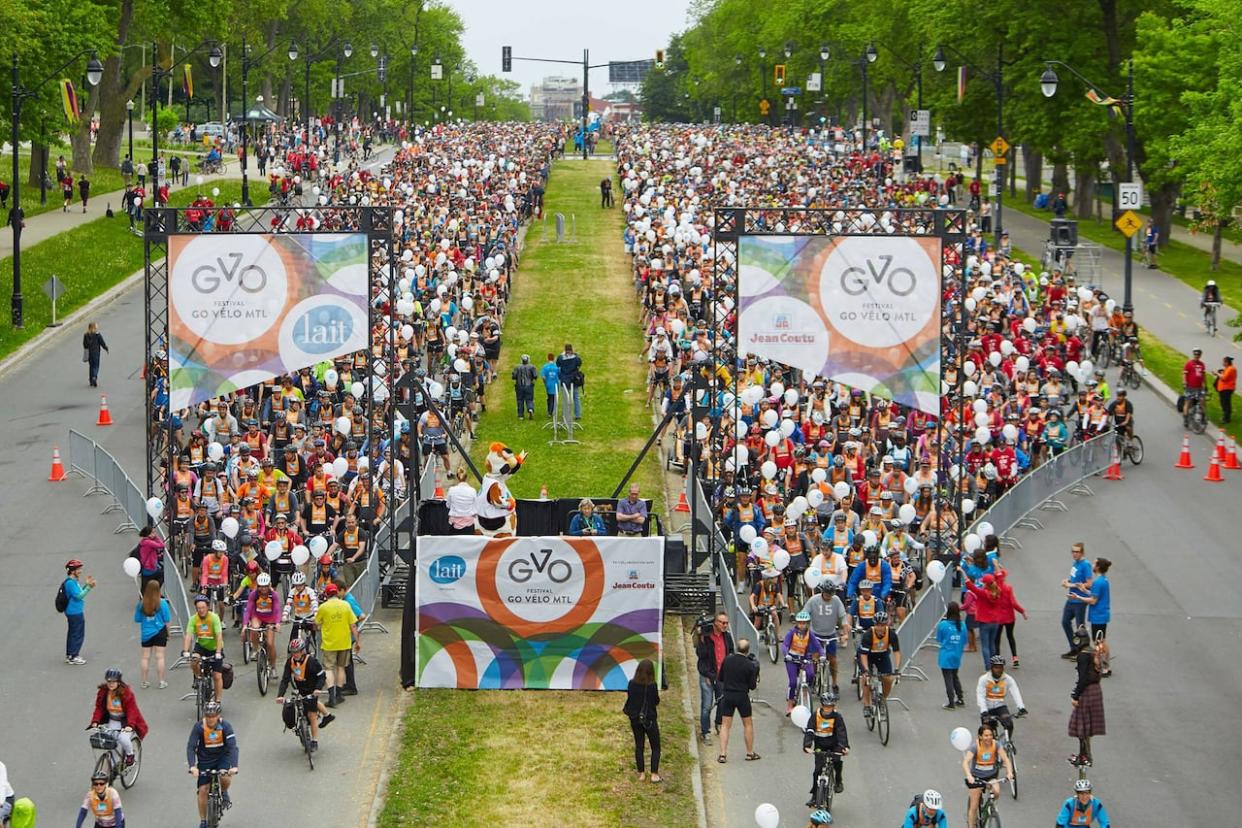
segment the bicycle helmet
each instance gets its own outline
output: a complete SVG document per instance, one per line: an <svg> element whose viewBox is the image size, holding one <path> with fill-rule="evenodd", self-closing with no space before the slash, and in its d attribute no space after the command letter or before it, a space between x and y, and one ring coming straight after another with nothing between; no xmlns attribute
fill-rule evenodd
<svg viewBox="0 0 1242 828"><path fill-rule="evenodd" d="M204 705L204 715L220 715L222 708L221 703L212 701Z"/></svg>
<svg viewBox="0 0 1242 828"><path fill-rule="evenodd" d="M256 579L256 585L259 587L271 587L271 575L265 572L261 572Z"/></svg>
<svg viewBox="0 0 1242 828"><path fill-rule="evenodd" d="M105 673L105 681L109 681L113 680L120 681L122 680L122 671L117 667L109 667Z"/></svg>
<svg viewBox="0 0 1242 828"><path fill-rule="evenodd" d="M75 558L70 560L66 562L65 567L66 571L70 571L82 568L84 564L80 560Z"/></svg>
<svg viewBox="0 0 1242 828"><path fill-rule="evenodd" d="M880 611L875 613L874 618L874 624L887 624L889 620L888 612Z"/></svg>
<svg viewBox="0 0 1242 828"><path fill-rule="evenodd" d="M796 615L794 621L800 623L808 623L811 621L811 617L809 613L805 610L800 610Z"/></svg>
<svg viewBox="0 0 1242 828"><path fill-rule="evenodd" d="M819 700L822 705L836 705L839 699L838 695L832 692L820 693Z"/></svg>
<svg viewBox="0 0 1242 828"><path fill-rule="evenodd" d="M933 789L929 789L924 792L922 800L923 805L929 810L934 812L942 810L942 797L940 793Z"/></svg>
<svg viewBox="0 0 1242 828"><path fill-rule="evenodd" d="M246 563L246 571L251 573L258 572L260 568L258 562L254 560L252 560Z"/></svg>
<svg viewBox="0 0 1242 828"><path fill-rule="evenodd" d="M874 584L871 580L864 579L859 583L858 588L861 590L872 589L874 588Z"/></svg>
<svg viewBox="0 0 1242 828"><path fill-rule="evenodd" d="M109 781L109 777L107 773L102 771L97 771L92 774L91 779L92 783L97 782L104 782L105 784Z"/></svg>
<svg viewBox="0 0 1242 828"><path fill-rule="evenodd" d="M212 541L211 550L217 552L227 552L227 543L222 539L217 539Z"/></svg>
<svg viewBox="0 0 1242 828"><path fill-rule="evenodd" d="M989 666L999 666L1003 667L1005 664L1005 658L1000 655L993 655L989 660Z"/></svg>
<svg viewBox="0 0 1242 828"><path fill-rule="evenodd" d="M1093 788L1092 782L1088 779L1083 778L1076 780L1074 788L1076 793L1085 792L1091 792Z"/></svg>
<svg viewBox="0 0 1242 828"><path fill-rule="evenodd" d="M822 580L818 587L819 592L826 598L828 598L835 594L836 589L835 584L828 580Z"/></svg>
<svg viewBox="0 0 1242 828"><path fill-rule="evenodd" d="M292 639L288 645L288 652L291 654L302 652L305 648L306 643L304 638L299 636Z"/></svg>
<svg viewBox="0 0 1242 828"><path fill-rule="evenodd" d="M295 571L291 577L291 582L293 586L298 586L305 585L307 581L306 574L300 571Z"/></svg>
<svg viewBox="0 0 1242 828"><path fill-rule="evenodd" d="M830 813L823 809L818 809L810 814L809 820L812 825L829 825L833 824L833 819Z"/></svg>
<svg viewBox="0 0 1242 828"><path fill-rule="evenodd" d="M205 594L200 594L195 596L193 603L196 605L201 602L210 605L210 599Z"/></svg>
<svg viewBox="0 0 1242 828"><path fill-rule="evenodd" d="M333 562L333 559L331 555L326 553L318 559L318 563L322 566L331 566Z"/></svg>

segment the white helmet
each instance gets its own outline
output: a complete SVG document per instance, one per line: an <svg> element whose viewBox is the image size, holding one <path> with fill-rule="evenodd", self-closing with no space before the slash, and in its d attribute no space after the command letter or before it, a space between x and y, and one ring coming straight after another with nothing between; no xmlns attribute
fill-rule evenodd
<svg viewBox="0 0 1242 828"><path fill-rule="evenodd" d="M222 539L214 539L211 546L213 551L218 552L227 552L227 543Z"/></svg>
<svg viewBox="0 0 1242 828"><path fill-rule="evenodd" d="M1076 780L1075 785L1075 793L1084 792L1091 792L1093 788L1091 781L1085 778L1083 779Z"/></svg>
<svg viewBox="0 0 1242 828"><path fill-rule="evenodd" d="M935 811L940 811L942 807L942 799L941 795L937 790L929 789L924 792L922 800L923 804L928 810Z"/></svg>
<svg viewBox="0 0 1242 828"><path fill-rule="evenodd" d="M295 571L291 577L291 582L293 586L300 586L305 585L307 581L307 577L305 573L300 571Z"/></svg>
<svg viewBox="0 0 1242 828"><path fill-rule="evenodd" d="M1212 287L1210 286L1215 286L1216 284L1215 280L1208 280L1206 284L1207 286Z"/></svg>
<svg viewBox="0 0 1242 828"><path fill-rule="evenodd" d="M257 577L256 582L257 587L271 587L271 575L265 572L261 572Z"/></svg>

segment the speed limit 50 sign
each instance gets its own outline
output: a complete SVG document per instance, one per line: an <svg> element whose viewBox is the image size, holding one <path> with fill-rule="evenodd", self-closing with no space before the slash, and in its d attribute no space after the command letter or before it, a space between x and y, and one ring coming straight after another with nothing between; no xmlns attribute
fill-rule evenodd
<svg viewBox="0 0 1242 828"><path fill-rule="evenodd" d="M1118 199L1116 207L1118 211L1133 210L1140 210L1142 206L1143 195L1141 183L1136 182L1134 183L1120 183L1118 187Z"/></svg>

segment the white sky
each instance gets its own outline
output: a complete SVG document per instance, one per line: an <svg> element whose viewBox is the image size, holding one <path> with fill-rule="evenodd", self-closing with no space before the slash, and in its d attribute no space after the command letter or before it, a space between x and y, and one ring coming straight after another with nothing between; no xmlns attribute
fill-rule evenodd
<svg viewBox="0 0 1242 828"><path fill-rule="evenodd" d="M560 0L446 0L462 17L466 31L462 42L468 55L477 65L481 74L504 76L521 83L523 96L529 95L530 86L548 76L581 77L581 67L514 60L512 72L505 76L501 71L501 46L512 45L513 55L581 61L583 49L589 49L591 64L654 58L655 49L665 46L671 34L685 29L689 0L626 0L621 4L574 2ZM598 97L612 90L605 67L591 71L591 91Z"/></svg>

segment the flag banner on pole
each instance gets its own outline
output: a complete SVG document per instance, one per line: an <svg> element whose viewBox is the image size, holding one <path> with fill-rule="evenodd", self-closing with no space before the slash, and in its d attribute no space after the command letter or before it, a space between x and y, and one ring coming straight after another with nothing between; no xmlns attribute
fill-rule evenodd
<svg viewBox="0 0 1242 828"><path fill-rule="evenodd" d="M369 283L366 234L308 234L240 235L208 233L200 235L173 235L169 237L169 363L172 408L178 409L367 347Z"/></svg>
<svg viewBox="0 0 1242 828"><path fill-rule="evenodd" d="M930 413L940 413L941 240L933 237L885 236L742 236L739 245L739 352L774 360Z"/></svg>
<svg viewBox="0 0 1242 828"><path fill-rule="evenodd" d="M640 660L650 659L659 665L662 633L664 538L566 537L527 537L500 539L454 536L420 538L417 572L417 685L421 688L625 690Z"/></svg>
<svg viewBox="0 0 1242 828"><path fill-rule="evenodd" d="M966 94L967 76L967 67L963 65L958 67L957 80L957 102L962 102Z"/></svg>
<svg viewBox="0 0 1242 828"><path fill-rule="evenodd" d="M80 108L74 87L71 81L67 79L62 79L61 84L62 102L66 118L69 124L76 124L80 119Z"/></svg>
<svg viewBox="0 0 1242 828"><path fill-rule="evenodd" d="M192 99L194 94L192 72L191 64L185 63L183 69L183 90L187 100Z"/></svg>

